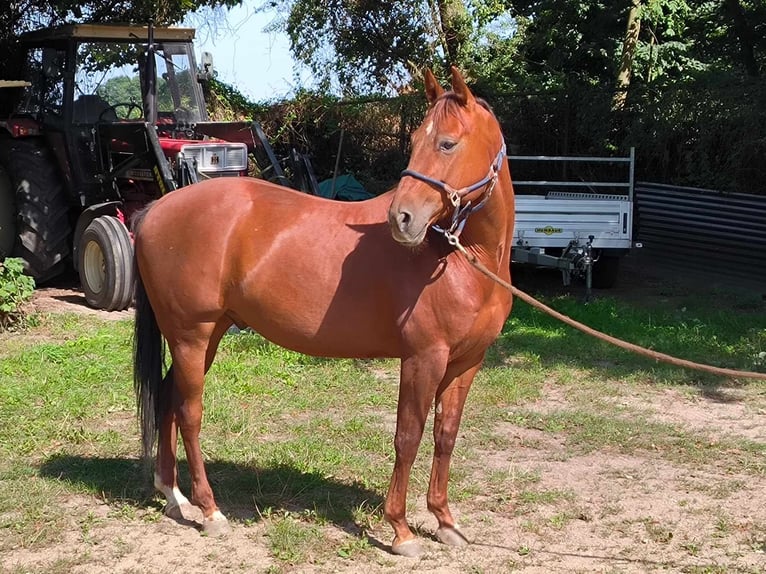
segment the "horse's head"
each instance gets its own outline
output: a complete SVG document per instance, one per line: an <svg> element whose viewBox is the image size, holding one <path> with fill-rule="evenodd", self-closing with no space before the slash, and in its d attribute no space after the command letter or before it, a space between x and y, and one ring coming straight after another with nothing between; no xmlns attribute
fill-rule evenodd
<svg viewBox="0 0 766 574"><path fill-rule="evenodd" d="M505 158L505 148L499 124L488 106L472 94L459 71L452 67L452 91L445 92L428 69L425 73L425 89L429 107L424 120L412 136L412 152L409 163L393 195L388 217L394 239L403 245L418 246L424 239L430 226L438 224L452 232L463 223L471 209L487 200L496 182L498 172Z"/></svg>

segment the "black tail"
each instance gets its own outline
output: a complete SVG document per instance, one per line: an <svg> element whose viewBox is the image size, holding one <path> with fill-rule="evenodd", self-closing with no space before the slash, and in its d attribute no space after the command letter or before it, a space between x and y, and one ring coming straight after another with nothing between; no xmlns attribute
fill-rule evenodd
<svg viewBox="0 0 766 574"><path fill-rule="evenodd" d="M143 283L136 265L134 274L136 279L135 290L135 311L133 352L134 374L134 389L136 394L138 415L141 427L142 441L142 456L147 463L152 454L163 410L167 405L163 404L168 393L160 391L163 376L165 349L164 340L158 326L154 312L146 293Z"/></svg>

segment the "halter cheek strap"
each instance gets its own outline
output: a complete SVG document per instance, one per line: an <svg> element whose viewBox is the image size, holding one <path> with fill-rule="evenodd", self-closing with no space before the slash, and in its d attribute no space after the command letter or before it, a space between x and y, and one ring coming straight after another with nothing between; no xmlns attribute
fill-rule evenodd
<svg viewBox="0 0 766 574"><path fill-rule="evenodd" d="M449 239L450 236L459 236L469 216L483 207L489 199L496 184L502 163L506 154L506 147L503 139L501 148L489 169L487 176L473 184L459 189L455 189L445 182L410 169L405 170L401 172L401 177L409 176L429 184L440 189L445 192L454 209L450 227L446 229L435 224L431 227L436 231L443 234ZM461 205L463 197L484 186L486 186L482 194L481 200L474 206L470 200L465 205Z"/></svg>

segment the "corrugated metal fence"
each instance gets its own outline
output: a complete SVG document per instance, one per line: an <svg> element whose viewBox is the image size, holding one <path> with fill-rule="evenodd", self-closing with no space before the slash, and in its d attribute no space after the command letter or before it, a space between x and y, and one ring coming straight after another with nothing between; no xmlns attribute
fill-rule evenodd
<svg viewBox="0 0 766 574"><path fill-rule="evenodd" d="M637 182L634 188L636 229L634 240L643 243L642 258L683 269L714 274L721 277L766 283L766 196L730 193L641 182Z"/></svg>

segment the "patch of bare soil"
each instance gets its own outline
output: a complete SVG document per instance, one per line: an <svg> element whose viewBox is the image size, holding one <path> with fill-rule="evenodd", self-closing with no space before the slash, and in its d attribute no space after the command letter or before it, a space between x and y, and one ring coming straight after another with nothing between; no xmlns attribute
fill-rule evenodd
<svg viewBox="0 0 766 574"><path fill-rule="evenodd" d="M105 319L118 320L132 317L133 313L132 309L121 311L106 311L91 307L87 302L76 276L68 275L57 279L49 285L45 285L36 289L31 302L32 309L39 313L81 313Z"/></svg>
<svg viewBox="0 0 766 574"><path fill-rule="evenodd" d="M60 542L37 550L16 549L0 557L0 571L23 572L63 571L86 574L205 572L361 572L374 573L417 572L444 574L475 572L517 572L526 574L607 572L634 573L669 572L766 573L766 477L725 465L683 465L649 453L627 455L606 450L573 456L562 439L553 434L499 422L494 430L508 447L484 451L479 468L467 468L481 482L492 476L492 483L452 506L471 545L462 549L448 548L432 540L436 520L427 512L423 492L413 495L414 510L409 517L424 535L425 554L419 558L399 558L388 554L389 527L378 523L369 533L374 549L349 559L325 556L313 562L291 565L275 558L270 551L265 522L235 523L228 538L203 538L194 528L164 517L155 522L149 513L128 519L113 507L88 496L74 496L66 504L91 517L87 524L73 520ZM763 440L766 435L766 396L751 396L736 388L737 403L727 403L661 390L641 396L641 410L663 421L704 432L712 441L723 435ZM552 397L524 407L541 413L570 408L560 393L552 392ZM518 496L526 476L538 477L530 489L541 494L558 493L549 500L528 501ZM330 524L323 527L327 539L342 539L346 534L341 525ZM456 467L466 466L457 457Z"/></svg>
<svg viewBox="0 0 766 574"><path fill-rule="evenodd" d="M204 538L192 527L164 518L121 515L120 510L84 495L68 502L94 517L87 526L73 520L59 542L40 549L14 549L0 557L0 572L67 572L87 574L245 572L364 572L368 574L410 572L442 574L513 572L528 574L614 572L632 574L660 572L697 573L766 573L766 476L740 464L715 461L688 464L648 452L625 454L604 449L586 454L572 453L564 437L499 421L490 432L499 437L498 447L486 447L479 464L471 467L457 456L453 466L475 476L478 490L452 505L471 546L459 549L445 547L432 540L436 520L427 512L423 492L412 492L410 519L422 532L425 552L421 558L396 558L387 552L391 531L385 524L374 524L369 534L373 550L352 555L351 559L327 556L295 566L274 557L269 549L266 521L234 522L228 538ZM713 394L646 388L637 396L626 394L613 398L616 406L716 441L724 437L766 444L766 392L763 385L754 384L739 388L720 388ZM43 310L78 310L91 313L75 289L38 291L35 302ZM542 399L523 408L541 414L575 408L562 391L552 386ZM536 477L529 488L541 494L538 500L524 500L518 494L530 476ZM346 535L340 524L322 526L328 539L341 539ZM657 297L666 283L653 286L643 283L639 288ZM749 455L763 468L766 447Z"/></svg>

